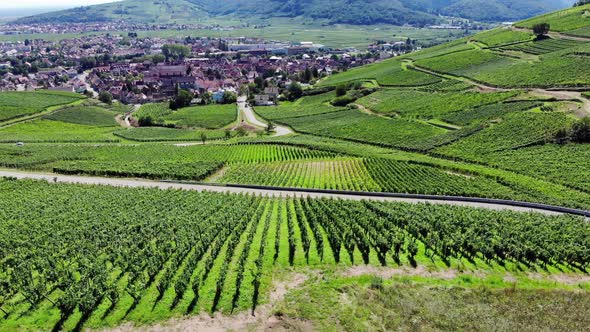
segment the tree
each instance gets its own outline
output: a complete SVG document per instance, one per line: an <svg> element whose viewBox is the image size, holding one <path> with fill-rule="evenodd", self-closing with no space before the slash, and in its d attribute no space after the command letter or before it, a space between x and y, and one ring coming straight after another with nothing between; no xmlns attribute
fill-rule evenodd
<svg viewBox="0 0 590 332"><path fill-rule="evenodd" d="M590 4L590 0L579 0L578 2L574 4L574 7L581 6L588 4Z"/></svg>
<svg viewBox="0 0 590 332"><path fill-rule="evenodd" d="M579 143L590 143L590 117L585 117L575 123L572 127L572 132L571 136L573 141Z"/></svg>
<svg viewBox="0 0 590 332"><path fill-rule="evenodd" d="M230 139L231 137L231 131L230 129L226 129L225 132L225 139Z"/></svg>
<svg viewBox="0 0 590 332"><path fill-rule="evenodd" d="M104 103L109 105L112 104L113 100L113 97L111 93L107 91L101 91L99 95L99 100Z"/></svg>
<svg viewBox="0 0 590 332"><path fill-rule="evenodd" d="M162 52L166 59L167 62L171 59L176 60L181 60L190 55L191 51L190 48L184 45L176 44L167 44L162 47Z"/></svg>
<svg viewBox="0 0 590 332"><path fill-rule="evenodd" d="M237 98L236 94L230 91L225 91L222 98L221 103L224 104L232 104L237 102Z"/></svg>
<svg viewBox="0 0 590 332"><path fill-rule="evenodd" d="M347 87L343 84L336 87L336 96L339 97L346 95L347 91Z"/></svg>
<svg viewBox="0 0 590 332"><path fill-rule="evenodd" d="M270 134L275 130L276 126L271 122L269 122L266 128L266 133L269 134Z"/></svg>
<svg viewBox="0 0 590 332"><path fill-rule="evenodd" d="M164 55L160 54L156 54L152 56L152 60L151 58L152 63L156 64L156 65L165 61L166 59L166 57Z"/></svg>
<svg viewBox="0 0 590 332"><path fill-rule="evenodd" d="M193 96L189 91L185 90L181 90L180 89L174 99L170 101L170 107L172 110L176 110L181 108L190 106Z"/></svg>
<svg viewBox="0 0 590 332"><path fill-rule="evenodd" d="M83 70L91 69L97 66L97 62L96 58L92 57L85 57L80 60L80 65Z"/></svg>
<svg viewBox="0 0 590 332"><path fill-rule="evenodd" d="M213 99L213 97L211 93L209 92L205 92L201 97L201 104L204 105L208 105L212 103Z"/></svg>
<svg viewBox="0 0 590 332"><path fill-rule="evenodd" d="M289 101L293 101L302 97L303 93L303 89L299 83L293 82L289 87L287 91L287 96L286 96Z"/></svg>
<svg viewBox="0 0 590 332"><path fill-rule="evenodd" d="M550 30L550 24L546 23L541 23L539 24L535 24L533 27L533 32L536 36L537 39L542 39L546 37Z"/></svg>
<svg viewBox="0 0 590 332"><path fill-rule="evenodd" d="M200 135L200 138L203 144L205 144L207 140L207 134L204 132L203 131Z"/></svg>

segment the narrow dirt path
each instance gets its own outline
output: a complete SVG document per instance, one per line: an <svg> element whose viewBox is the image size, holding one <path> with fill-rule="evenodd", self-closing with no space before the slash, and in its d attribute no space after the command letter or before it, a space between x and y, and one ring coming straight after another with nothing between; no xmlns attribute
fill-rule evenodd
<svg viewBox="0 0 590 332"><path fill-rule="evenodd" d="M552 90L536 89L531 92L539 95L548 96L555 98L562 101L573 100L578 100L581 104L580 111L586 116L590 115L590 100L584 97L581 92L577 91L561 90Z"/></svg>

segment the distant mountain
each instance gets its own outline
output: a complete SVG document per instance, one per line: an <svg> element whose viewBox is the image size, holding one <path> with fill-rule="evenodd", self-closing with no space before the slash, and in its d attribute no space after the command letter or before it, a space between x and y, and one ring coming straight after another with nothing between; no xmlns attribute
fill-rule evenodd
<svg viewBox="0 0 590 332"><path fill-rule="evenodd" d="M576 0L146 0L127 0L101 5L77 8L21 18L17 22L24 23L113 21L119 19L143 23L188 23L221 16L230 16L248 18L297 17L322 20L332 24L340 23L351 24L374 24L383 23L400 25L405 24L424 25L436 23L439 15L453 16L482 21L497 21L518 20L573 5Z"/></svg>

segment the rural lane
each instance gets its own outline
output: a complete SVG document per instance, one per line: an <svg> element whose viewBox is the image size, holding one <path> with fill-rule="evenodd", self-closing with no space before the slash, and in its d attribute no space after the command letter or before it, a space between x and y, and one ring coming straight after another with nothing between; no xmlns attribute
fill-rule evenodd
<svg viewBox="0 0 590 332"><path fill-rule="evenodd" d="M237 103L239 111L244 115L244 121L254 126L262 128L267 128L268 125L262 122L257 119L251 106L247 102L247 98L244 96L239 96ZM275 130L274 128L275 133L273 137L285 136L293 133L293 131L287 127L281 126L275 124Z"/></svg>
<svg viewBox="0 0 590 332"><path fill-rule="evenodd" d="M44 180L50 182L75 184L104 185L118 187L172 189L192 190L200 192L204 191L226 193L239 193L261 195L271 197L296 197L329 198L352 200L365 200L398 202L415 203L426 203L459 206L482 208L493 210L507 210L519 212L536 212L548 215L559 215L562 213L540 209L491 203L428 199L394 197L382 196L366 196L351 194L318 193L304 189L291 189L287 190L250 188L244 187L192 184L169 182L164 182L134 179L110 178L63 175L48 173L23 172L15 170L5 170L0 170L0 177L11 177L19 179L27 179Z"/></svg>

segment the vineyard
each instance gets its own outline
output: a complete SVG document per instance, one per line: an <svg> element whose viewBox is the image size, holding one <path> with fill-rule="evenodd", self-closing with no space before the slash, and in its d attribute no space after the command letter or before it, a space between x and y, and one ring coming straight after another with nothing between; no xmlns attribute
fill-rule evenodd
<svg viewBox="0 0 590 332"><path fill-rule="evenodd" d="M493 125L478 133L453 144L438 149L439 152L451 155L475 160L479 160L485 154L494 152L514 149L534 145L539 145L544 143L550 141L557 131L568 127L573 120L562 113L517 113L507 116L504 122Z"/></svg>
<svg viewBox="0 0 590 332"><path fill-rule="evenodd" d="M67 108L63 110L44 117L46 119L69 123L99 127L113 127L117 126L115 119L115 113L109 110L100 107L83 105L81 106L76 106Z"/></svg>
<svg viewBox="0 0 590 332"><path fill-rule="evenodd" d="M142 127L140 128L132 128L115 131L114 135L120 138L140 142L172 142L176 141L180 142L193 141L202 141L204 137L206 141L211 140L216 140L226 138L227 133L223 130L198 130L180 129L161 127ZM230 132L230 137L235 134Z"/></svg>
<svg viewBox="0 0 590 332"><path fill-rule="evenodd" d="M519 27L532 28L534 24L547 23L551 25L551 31L567 32L578 29L583 28L588 26L588 20L587 13L590 9L590 5L584 5L561 11L547 14L536 17L518 23L515 25Z"/></svg>
<svg viewBox="0 0 590 332"><path fill-rule="evenodd" d="M103 127L66 122L42 119L21 123L11 126L0 128L0 142L6 143L21 142L33 143L36 142L71 142L75 143L84 142L115 142L119 140L111 134L117 129L115 122L112 127Z"/></svg>
<svg viewBox="0 0 590 332"><path fill-rule="evenodd" d="M388 160L371 160L353 159L345 160L257 164L229 164L223 175L217 182L239 184L251 184L268 186L327 189L353 191L448 195L505 198L526 197L521 194L490 179L463 174L418 164Z"/></svg>
<svg viewBox="0 0 590 332"><path fill-rule="evenodd" d="M521 42L532 40L533 36L530 32L515 31L510 29L502 28L499 28L487 31L478 34L471 39L484 44L489 47L491 47Z"/></svg>
<svg viewBox="0 0 590 332"><path fill-rule="evenodd" d="M542 105L542 103L535 101L519 101L515 102L500 103L480 106L476 108L463 110L447 114L442 117L443 120L450 123L462 126L489 121L502 118L511 113L526 111Z"/></svg>
<svg viewBox="0 0 590 332"><path fill-rule="evenodd" d="M178 110L169 115L164 117L165 123L171 123L178 127L185 127L209 129L218 129L226 126L236 121L237 114L236 105L210 105L206 106L189 107Z"/></svg>
<svg viewBox="0 0 590 332"><path fill-rule="evenodd" d="M582 45L584 44L584 42L576 41L575 40L555 39L548 38L543 40L526 43L521 43L513 45L500 47L499 49L503 51L517 51L531 54L536 55L540 55L555 52Z"/></svg>
<svg viewBox="0 0 590 332"><path fill-rule="evenodd" d="M0 121L2 121L34 114L42 112L50 107L68 104L82 99L82 97L73 93L45 92L4 92L0 94Z"/></svg>
<svg viewBox="0 0 590 332"><path fill-rule="evenodd" d="M481 93L473 92L443 93L421 92L409 90L403 90L383 89L358 101L358 103L378 113L391 114L396 114L402 117L413 118L431 118L443 116L448 113L470 109L478 106L496 103L510 98L516 96L518 92Z"/></svg>
<svg viewBox="0 0 590 332"><path fill-rule="evenodd" d="M465 208L391 203L301 199L273 199L239 195L67 185L58 185L29 181L0 180L0 213L4 221L0 227L0 250L7 259L1 260L0 285L1 289L0 308L4 315L0 320L1 328L62 329L98 328L126 321L147 322L190 313L254 309L267 301L274 269L288 266L363 265L390 266L419 264L457 266L510 271L543 269L576 271L587 268L590 225L578 218L499 212ZM134 203L121 208L121 201Z"/></svg>
<svg viewBox="0 0 590 332"><path fill-rule="evenodd" d="M394 60L387 60L382 62L365 67L352 69L335 76L331 76L321 82L320 86L333 86L356 81L375 80L381 85L386 86L417 86L433 84L442 81L434 76L404 68L401 62Z"/></svg>

